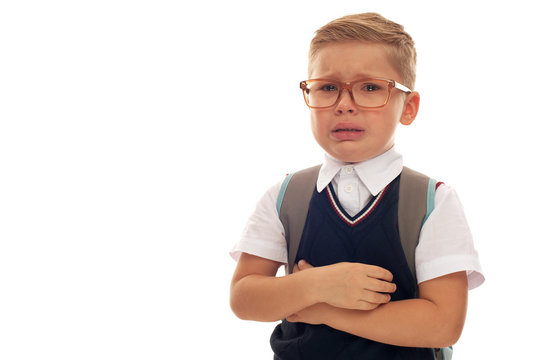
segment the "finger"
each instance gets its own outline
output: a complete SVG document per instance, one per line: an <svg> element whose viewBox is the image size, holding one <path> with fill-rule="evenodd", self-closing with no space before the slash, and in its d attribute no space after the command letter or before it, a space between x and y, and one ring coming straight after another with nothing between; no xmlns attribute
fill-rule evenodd
<svg viewBox="0 0 541 360"><path fill-rule="evenodd" d="M293 273L299 272L300 270L297 264L295 264L293 268Z"/></svg>
<svg viewBox="0 0 541 360"><path fill-rule="evenodd" d="M365 285L365 289L370 291L382 293L394 293L396 290L396 284L389 282L376 279L367 279L367 281Z"/></svg>
<svg viewBox="0 0 541 360"><path fill-rule="evenodd" d="M304 270L306 269L313 268L313 266L306 261L304 260L300 260L298 264L300 270Z"/></svg>
<svg viewBox="0 0 541 360"><path fill-rule="evenodd" d="M298 320L298 316L297 314L294 314L287 316L286 319L288 322L297 322Z"/></svg>
<svg viewBox="0 0 541 360"><path fill-rule="evenodd" d="M375 309L381 304L376 304L364 301L359 301L361 302L358 302L356 307L354 308L357 310L362 310L366 311Z"/></svg>
<svg viewBox="0 0 541 360"><path fill-rule="evenodd" d="M359 300L361 301L368 302L374 304L383 304L387 303L391 300L391 296L388 294L384 294L376 292L370 291L363 291L360 295L360 296Z"/></svg>
<svg viewBox="0 0 541 360"><path fill-rule="evenodd" d="M369 265L368 267L367 265L367 276L377 279L385 280L390 282L393 280L393 276L391 272L386 269L376 266Z"/></svg>

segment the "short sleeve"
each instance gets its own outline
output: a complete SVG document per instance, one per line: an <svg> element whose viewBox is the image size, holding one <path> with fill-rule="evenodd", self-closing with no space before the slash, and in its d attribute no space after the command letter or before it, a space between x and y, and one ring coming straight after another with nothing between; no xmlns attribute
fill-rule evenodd
<svg viewBox="0 0 541 360"><path fill-rule="evenodd" d="M474 246L472 235L465 216L463 208L455 191L450 187L442 184L436 192L434 209L422 227L419 242L416 251L416 268L417 278L419 283L459 271L467 271L468 285L470 290L480 286L484 281L478 254Z"/></svg>
<svg viewBox="0 0 541 360"><path fill-rule="evenodd" d="M239 240L230 252L230 254L237 262L243 252L282 263L287 263L287 248L284 229L279 217L276 207L276 203L282 182L279 182L268 190L257 203L254 211L248 219L244 229Z"/></svg>

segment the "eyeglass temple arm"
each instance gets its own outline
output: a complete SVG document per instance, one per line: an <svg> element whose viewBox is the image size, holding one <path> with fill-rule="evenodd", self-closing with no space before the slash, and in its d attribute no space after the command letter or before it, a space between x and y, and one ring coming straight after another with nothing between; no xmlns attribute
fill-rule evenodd
<svg viewBox="0 0 541 360"><path fill-rule="evenodd" d="M407 87L406 86L399 83L395 81L394 82L394 87L397 88L397 89L407 93L411 93L413 91Z"/></svg>

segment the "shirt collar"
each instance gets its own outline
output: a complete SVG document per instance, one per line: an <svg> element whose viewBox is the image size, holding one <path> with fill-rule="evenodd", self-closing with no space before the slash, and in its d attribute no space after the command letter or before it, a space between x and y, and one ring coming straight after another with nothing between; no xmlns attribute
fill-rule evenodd
<svg viewBox="0 0 541 360"><path fill-rule="evenodd" d="M380 192L401 173L403 165L402 155L397 152L394 146L386 152L374 158L358 163L348 163L338 160L325 153L325 159L318 176L317 185L317 191L320 192L339 174L341 170L351 165L358 176L373 196L375 196Z"/></svg>

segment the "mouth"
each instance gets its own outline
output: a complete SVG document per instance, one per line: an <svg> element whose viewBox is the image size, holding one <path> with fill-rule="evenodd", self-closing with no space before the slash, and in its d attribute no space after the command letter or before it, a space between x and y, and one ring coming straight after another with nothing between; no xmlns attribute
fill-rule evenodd
<svg viewBox="0 0 541 360"><path fill-rule="evenodd" d="M333 129L332 131L333 133L344 132L360 132L364 131L364 130L352 128L340 128L338 129Z"/></svg>
<svg viewBox="0 0 541 360"><path fill-rule="evenodd" d="M365 130L353 124L342 123L336 125L331 131L331 136L336 140L340 141L355 140L360 138L365 134Z"/></svg>
<svg viewBox="0 0 541 360"><path fill-rule="evenodd" d="M364 131L364 129L360 127L360 126L352 122L348 121L338 122L331 130L333 132L360 132Z"/></svg>

